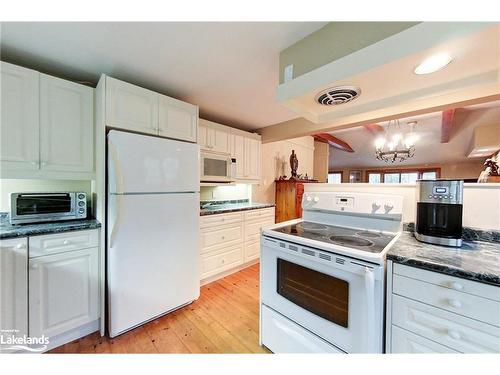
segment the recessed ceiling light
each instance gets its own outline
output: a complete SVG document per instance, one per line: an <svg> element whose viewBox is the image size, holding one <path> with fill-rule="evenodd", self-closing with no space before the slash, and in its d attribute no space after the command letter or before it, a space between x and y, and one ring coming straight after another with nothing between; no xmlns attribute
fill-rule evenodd
<svg viewBox="0 0 500 375"><path fill-rule="evenodd" d="M447 66L453 59L449 54L445 53L439 53L434 55L433 55L426 59L417 66L414 70L414 74L420 75L429 74L440 70Z"/></svg>

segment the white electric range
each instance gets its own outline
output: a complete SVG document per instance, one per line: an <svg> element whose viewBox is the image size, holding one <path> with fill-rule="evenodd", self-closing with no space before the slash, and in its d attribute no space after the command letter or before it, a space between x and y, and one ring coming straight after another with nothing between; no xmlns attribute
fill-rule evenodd
<svg viewBox="0 0 500 375"><path fill-rule="evenodd" d="M261 238L261 316L260 335L261 343L275 353L383 353L383 345L385 269L385 254L398 238L402 228L402 196L340 192L315 192L304 194L302 202L303 218L277 224L264 229Z"/></svg>

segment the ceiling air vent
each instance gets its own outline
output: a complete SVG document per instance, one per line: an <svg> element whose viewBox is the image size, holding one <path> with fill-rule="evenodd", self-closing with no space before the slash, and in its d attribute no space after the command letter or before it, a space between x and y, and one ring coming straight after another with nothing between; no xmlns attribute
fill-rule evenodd
<svg viewBox="0 0 500 375"><path fill-rule="evenodd" d="M321 92L317 95L316 100L319 104L328 106L333 105L338 105L347 103L355 99L359 96L361 92L360 88L353 86L337 86L325 90Z"/></svg>

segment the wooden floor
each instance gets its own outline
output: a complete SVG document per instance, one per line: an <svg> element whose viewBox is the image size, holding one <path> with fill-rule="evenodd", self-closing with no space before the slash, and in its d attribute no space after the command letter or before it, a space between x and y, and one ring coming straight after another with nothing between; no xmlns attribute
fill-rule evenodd
<svg viewBox="0 0 500 375"><path fill-rule="evenodd" d="M224 278L202 287L200 298L190 305L148 323L116 338L100 337L100 333L95 333L52 350L50 353L269 353L266 349L259 346L259 265L256 264Z"/></svg>

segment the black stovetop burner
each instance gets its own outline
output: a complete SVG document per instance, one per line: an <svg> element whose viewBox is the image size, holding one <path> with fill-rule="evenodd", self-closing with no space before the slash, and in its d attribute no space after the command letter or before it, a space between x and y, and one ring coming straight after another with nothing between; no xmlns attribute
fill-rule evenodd
<svg viewBox="0 0 500 375"><path fill-rule="evenodd" d="M329 225L304 221L303 222L274 229L273 230L279 232L295 236L332 244L340 245L349 248L375 253L382 252L389 243L395 237L393 235L375 231L369 231Z"/></svg>

